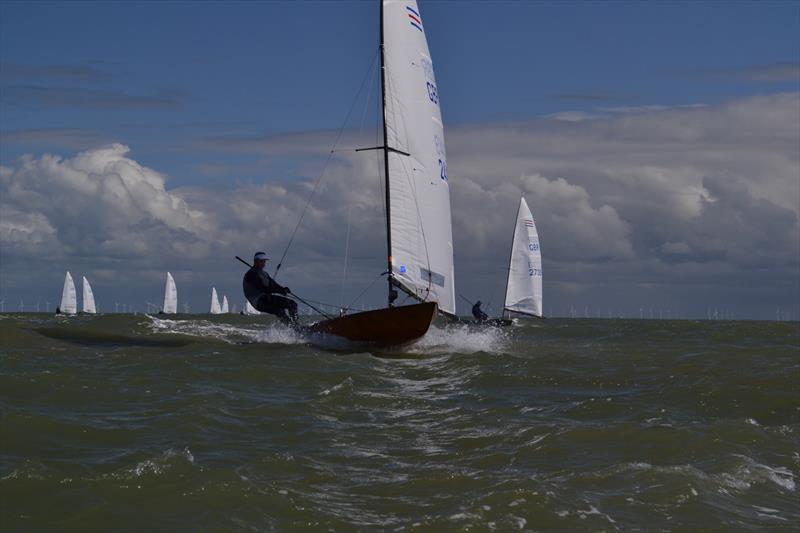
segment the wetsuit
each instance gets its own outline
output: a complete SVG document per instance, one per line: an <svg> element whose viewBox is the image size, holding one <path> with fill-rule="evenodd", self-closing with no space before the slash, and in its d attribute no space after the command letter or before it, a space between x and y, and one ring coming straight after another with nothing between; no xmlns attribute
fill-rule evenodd
<svg viewBox="0 0 800 533"><path fill-rule="evenodd" d="M289 289L278 284L264 271L251 267L243 277L243 289L245 297L258 311L275 315L282 320L293 322L297 320L297 303L281 295L289 294Z"/></svg>
<svg viewBox="0 0 800 533"><path fill-rule="evenodd" d="M478 322L482 322L488 319L488 315L480 309L481 303L479 302L474 304L472 308L472 313L475 318Z"/></svg>

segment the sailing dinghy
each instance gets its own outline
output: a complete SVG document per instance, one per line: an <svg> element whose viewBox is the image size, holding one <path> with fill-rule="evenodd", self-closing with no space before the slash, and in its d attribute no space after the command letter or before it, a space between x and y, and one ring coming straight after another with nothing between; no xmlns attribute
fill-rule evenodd
<svg viewBox="0 0 800 533"><path fill-rule="evenodd" d="M221 308L216 289L212 287L211 301L210 308L210 314L221 314L222 312Z"/></svg>
<svg viewBox="0 0 800 533"><path fill-rule="evenodd" d="M438 311L451 316L455 315L455 297L450 199L443 128L437 86L420 11L415 0L382 0L380 19L381 82L383 106L383 146L375 147L383 152L388 260L388 304L386 308L346 315L310 325L311 331L338 336L353 341L386 346L406 343L424 336ZM420 303L393 307L399 289Z"/></svg>
<svg viewBox="0 0 800 533"><path fill-rule="evenodd" d="M83 292L82 295L82 309L83 313L92 314L96 314L96 304L91 285L89 283L86 277L82 276L82 282L83 286L82 287Z"/></svg>
<svg viewBox="0 0 800 533"><path fill-rule="evenodd" d="M484 324L495 325L511 325L511 319L506 317L506 313L543 318L542 291L542 259L539 238L534 219L525 199L521 197L515 224L512 242L503 312L500 318L488 320Z"/></svg>
<svg viewBox="0 0 800 533"><path fill-rule="evenodd" d="M56 313L71 314L77 314L77 299L76 290L73 279L69 271L67 271L62 291L62 296L60 306Z"/></svg>
<svg viewBox="0 0 800 533"><path fill-rule="evenodd" d="M177 313L177 290L175 282L170 272L167 272L165 286L165 290L164 301L161 312L163 314L173 314Z"/></svg>
<svg viewBox="0 0 800 533"><path fill-rule="evenodd" d="M226 295L224 295L222 301L220 312L223 314L225 314L229 313L229 305L228 300Z"/></svg>
<svg viewBox="0 0 800 533"><path fill-rule="evenodd" d="M245 299L245 302L241 314L250 316L251 315L258 315L262 314L261 312L257 311L247 299Z"/></svg>

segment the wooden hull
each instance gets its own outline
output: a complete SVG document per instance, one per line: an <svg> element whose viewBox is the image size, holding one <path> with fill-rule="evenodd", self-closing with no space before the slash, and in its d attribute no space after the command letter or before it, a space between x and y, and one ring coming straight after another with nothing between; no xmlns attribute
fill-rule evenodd
<svg viewBox="0 0 800 533"><path fill-rule="evenodd" d="M380 346L388 346L404 344L424 336L436 315L438 307L435 302L425 302L419 304L362 312L322 321L309 326L310 331L316 333L323 333L341 337L350 341L368 343Z"/></svg>

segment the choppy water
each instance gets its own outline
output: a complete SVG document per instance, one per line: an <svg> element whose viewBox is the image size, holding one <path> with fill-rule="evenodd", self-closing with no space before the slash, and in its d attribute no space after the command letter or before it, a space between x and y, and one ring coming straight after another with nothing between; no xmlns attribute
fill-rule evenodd
<svg viewBox="0 0 800 533"><path fill-rule="evenodd" d="M168 531L330 530L511 531L791 530L800 528L800 326L795 323L590 320L528 321L503 332L439 324L420 342L406 350L380 354L325 350L262 318L188 316L172 320L126 315L62 318L40 315L1 315L0 320L0 529L7 531L71 530Z"/></svg>

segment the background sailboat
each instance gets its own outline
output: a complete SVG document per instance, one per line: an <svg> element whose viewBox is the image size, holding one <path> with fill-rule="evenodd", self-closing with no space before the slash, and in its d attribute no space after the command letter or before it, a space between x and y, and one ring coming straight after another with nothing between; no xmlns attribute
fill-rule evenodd
<svg viewBox="0 0 800 533"><path fill-rule="evenodd" d="M253 307L248 300L245 299L245 302L243 308L242 314L247 315L258 315L262 314Z"/></svg>
<svg viewBox="0 0 800 533"><path fill-rule="evenodd" d="M521 197L516 220L511 250L503 315L507 312L539 317L543 317L542 288L543 275L542 270L542 259L539 238L534 219L525 199Z"/></svg>
<svg viewBox="0 0 800 533"><path fill-rule="evenodd" d="M222 301L220 312L223 313L229 313L229 305L228 300L226 295L224 295Z"/></svg>
<svg viewBox="0 0 800 533"><path fill-rule="evenodd" d="M167 314L173 314L177 313L177 290L175 282L170 272L167 272L166 277L164 301L162 309L162 313Z"/></svg>
<svg viewBox="0 0 800 533"><path fill-rule="evenodd" d="M82 296L82 312L90 314L96 314L96 304L92 289L90 284L84 275L82 278L83 289Z"/></svg>
<svg viewBox="0 0 800 533"><path fill-rule="evenodd" d="M221 314L221 308L216 289L212 287L211 301L210 308L210 314Z"/></svg>
<svg viewBox="0 0 800 533"><path fill-rule="evenodd" d="M76 291L73 279L69 271L67 271L62 291L62 296L59 311L64 314L77 314L77 298Z"/></svg>
<svg viewBox="0 0 800 533"><path fill-rule="evenodd" d="M421 15L415 1L383 0L381 4L381 67L383 107L383 145L384 167L388 264L388 307L327 320L313 325L311 330L334 334L351 340L396 345L425 335L437 310L453 315L455 311L454 273L449 189L446 154L438 91ZM421 303L402 307L392 307L398 295L397 288Z"/></svg>

